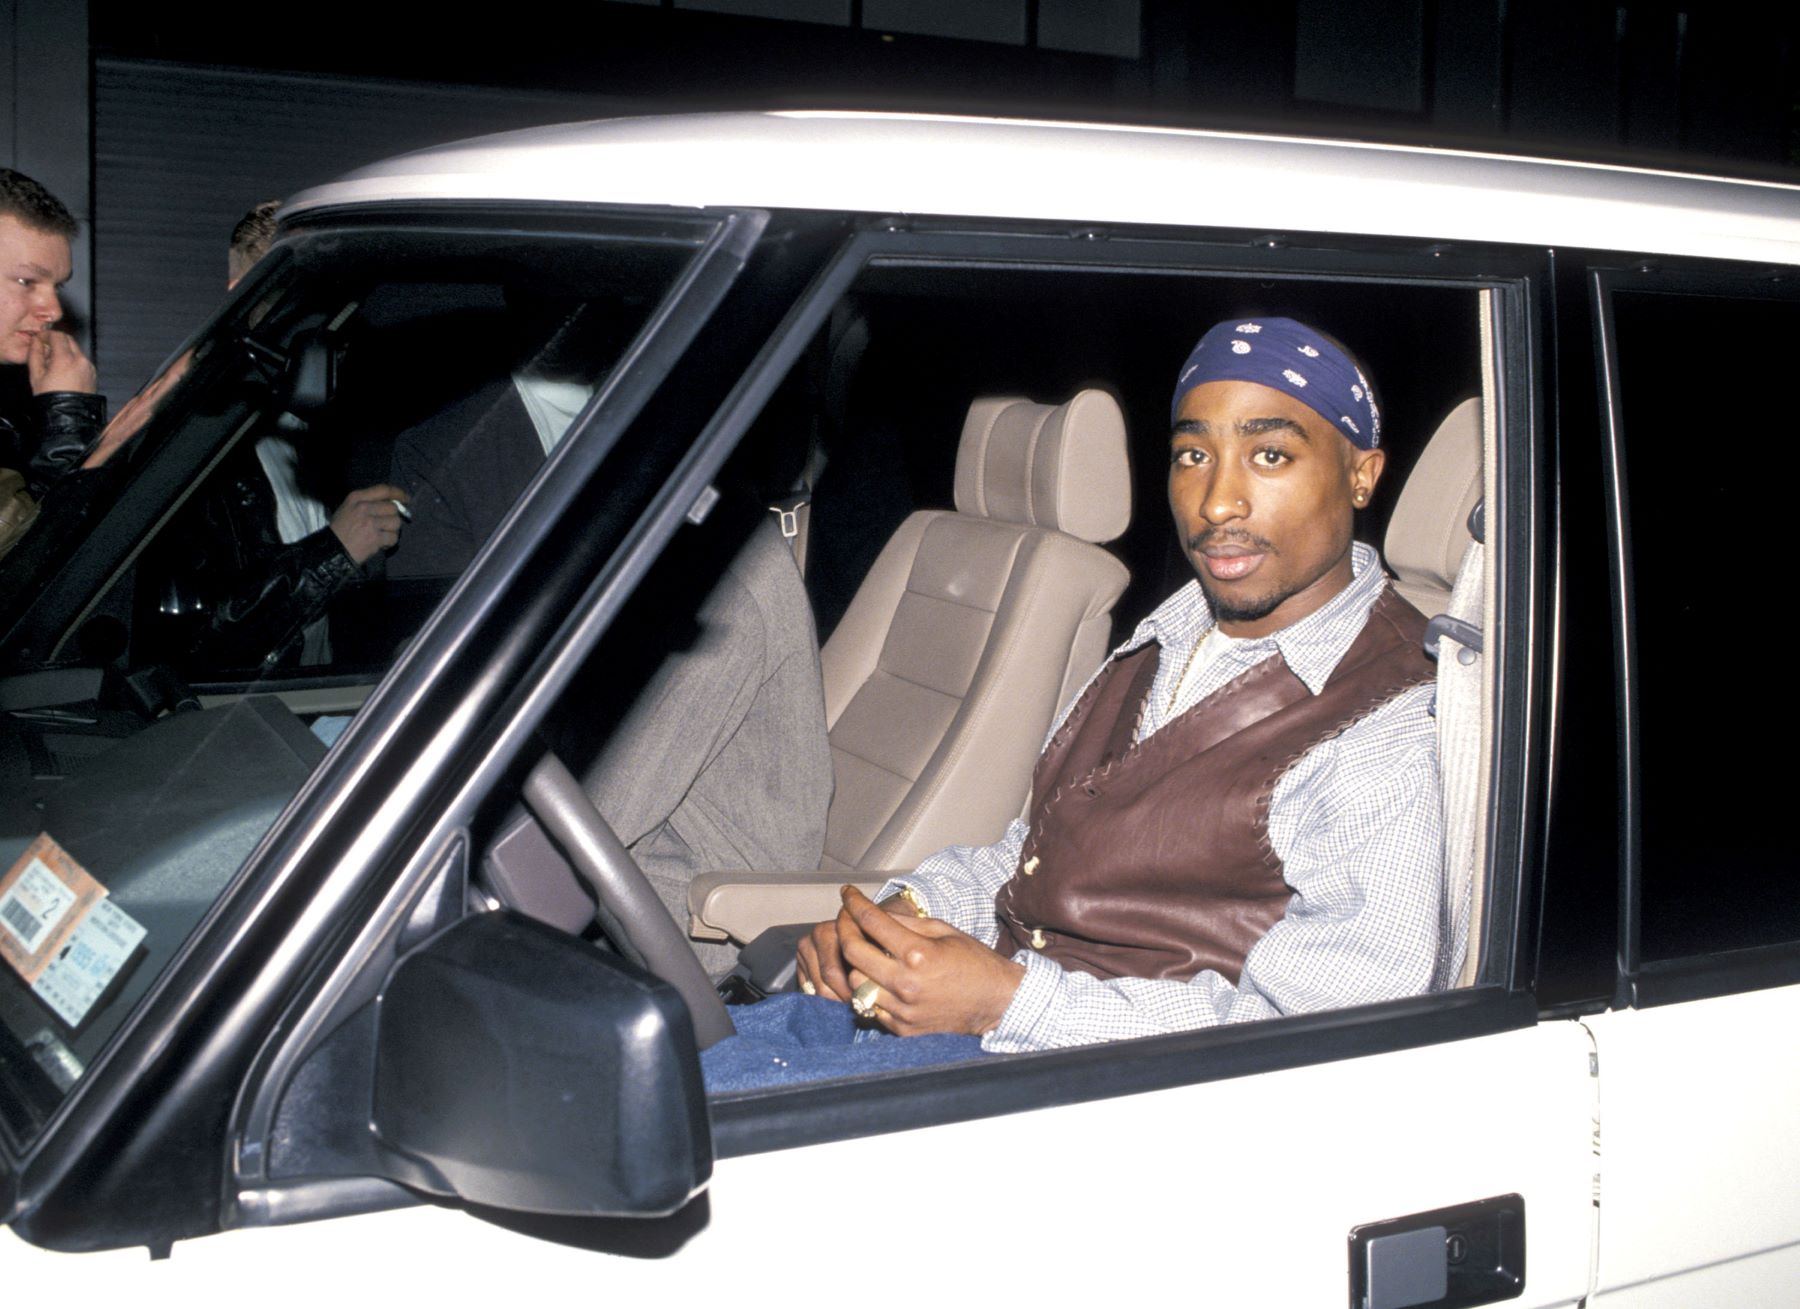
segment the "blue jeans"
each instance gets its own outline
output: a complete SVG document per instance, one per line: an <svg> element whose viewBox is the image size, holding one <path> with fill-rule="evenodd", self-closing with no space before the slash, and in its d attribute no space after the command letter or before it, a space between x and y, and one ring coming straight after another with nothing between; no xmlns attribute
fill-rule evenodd
<svg viewBox="0 0 1800 1309"><path fill-rule="evenodd" d="M859 1028L849 1005L803 994L781 994L751 1005L730 1008L737 1035L722 1040L700 1054L707 1092L716 1094L968 1061L984 1057L978 1037L941 1034L900 1038L874 1028Z"/></svg>

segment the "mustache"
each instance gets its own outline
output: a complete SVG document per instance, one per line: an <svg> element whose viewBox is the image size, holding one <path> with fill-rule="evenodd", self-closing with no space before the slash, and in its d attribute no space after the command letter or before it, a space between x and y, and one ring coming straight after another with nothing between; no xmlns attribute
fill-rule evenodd
<svg viewBox="0 0 1800 1309"><path fill-rule="evenodd" d="M1186 546L1190 553L1199 552L1210 546L1239 546L1254 551L1272 554L1278 552L1275 546L1267 539L1239 528L1222 528L1214 527L1199 531L1187 537Z"/></svg>

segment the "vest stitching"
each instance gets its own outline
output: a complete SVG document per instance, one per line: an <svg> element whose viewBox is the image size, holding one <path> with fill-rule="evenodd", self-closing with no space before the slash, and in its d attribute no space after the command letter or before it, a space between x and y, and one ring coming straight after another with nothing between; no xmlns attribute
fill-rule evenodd
<svg viewBox="0 0 1800 1309"><path fill-rule="evenodd" d="M1066 742L1067 738L1091 708L1091 703L1102 688L1110 682L1115 675L1121 658L1129 658L1148 646L1129 652L1125 655L1110 658L1089 682L1066 717L1040 753L1046 753L1051 749Z"/></svg>

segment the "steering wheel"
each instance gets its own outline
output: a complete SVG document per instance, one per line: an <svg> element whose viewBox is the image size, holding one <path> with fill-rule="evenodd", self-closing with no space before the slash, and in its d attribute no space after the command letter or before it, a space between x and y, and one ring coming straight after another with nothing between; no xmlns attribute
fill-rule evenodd
<svg viewBox="0 0 1800 1309"><path fill-rule="evenodd" d="M601 925L621 952L674 987L688 1005L699 1046L702 1050L735 1031L724 1004L697 957L641 869L573 775L554 752L547 752L527 777L522 794L524 804L563 849L596 896Z"/></svg>

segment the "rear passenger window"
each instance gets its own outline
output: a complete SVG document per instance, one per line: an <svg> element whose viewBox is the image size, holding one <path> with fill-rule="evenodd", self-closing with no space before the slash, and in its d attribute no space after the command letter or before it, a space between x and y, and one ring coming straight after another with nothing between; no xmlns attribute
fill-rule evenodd
<svg viewBox="0 0 1800 1309"><path fill-rule="evenodd" d="M1779 681L1757 676L1785 663L1778 635L1794 554L1793 516L1786 479L1793 455L1791 423L1767 388L1787 375L1800 344L1800 301L1714 295L1685 295L1618 290L1612 299L1636 637L1640 951L1645 962L1800 940L1800 885L1793 836L1785 821L1794 796L1785 751L1800 727L1795 698Z"/></svg>

